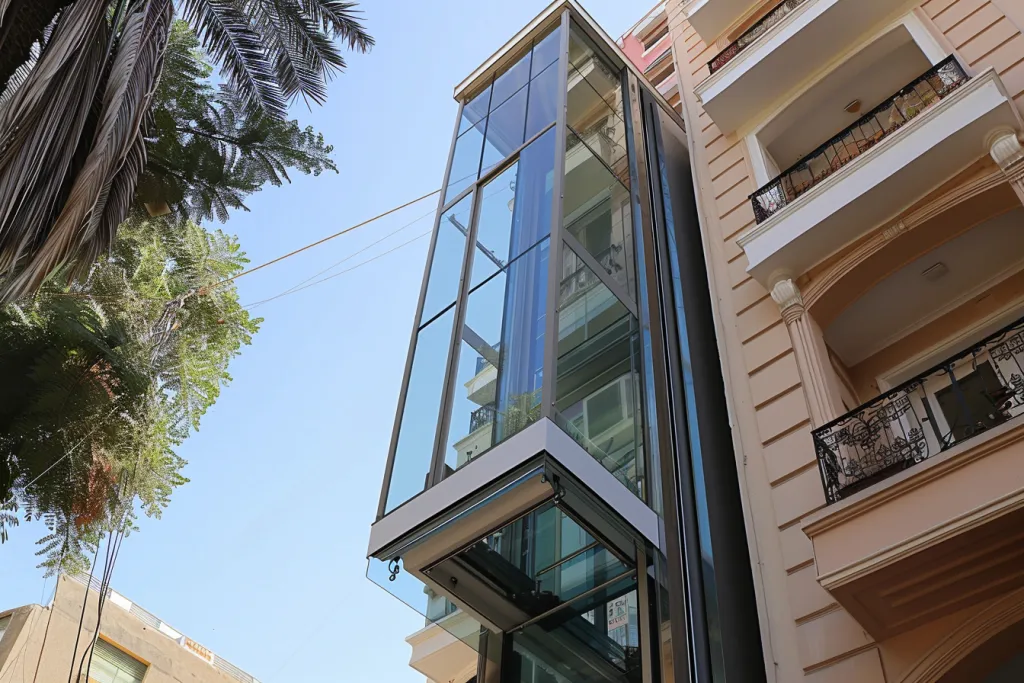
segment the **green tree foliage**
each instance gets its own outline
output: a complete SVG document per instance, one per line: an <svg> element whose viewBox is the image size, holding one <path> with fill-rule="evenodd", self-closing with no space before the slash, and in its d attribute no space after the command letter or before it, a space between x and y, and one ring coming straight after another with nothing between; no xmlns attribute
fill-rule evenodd
<svg viewBox="0 0 1024 683"><path fill-rule="evenodd" d="M154 211L164 204L180 217L198 221L214 218L225 221L231 209L246 209L244 199L267 183L278 186L289 179L288 168L297 169L303 173L317 175L326 170L338 171L331 157L333 149L312 127L301 128L295 120L288 121L246 107L228 86L215 88L210 81L213 71L200 49L199 41L186 22L179 20L173 25L165 57L165 68L152 107L154 122L147 147L148 163L139 184L138 197Z"/></svg>
<svg viewBox="0 0 1024 683"><path fill-rule="evenodd" d="M85 280L68 288L51 279L34 300L0 308L0 412L0 500L9 501L0 514L0 538L4 539L21 518L44 520L51 532L39 541L43 567L49 572L82 570L88 566L87 556L105 530L133 521L137 512L159 517L174 488L186 482L180 471L185 463L175 452L230 380L228 364L251 340L261 323L240 306L234 284L214 285L240 272L248 262L235 239L219 231L209 232L193 222L136 216L121 226L112 251L95 263Z"/></svg>

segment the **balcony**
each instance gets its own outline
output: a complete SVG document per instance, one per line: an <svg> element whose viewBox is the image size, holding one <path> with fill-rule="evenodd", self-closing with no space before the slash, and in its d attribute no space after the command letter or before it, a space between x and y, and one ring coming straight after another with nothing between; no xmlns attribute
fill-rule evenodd
<svg viewBox="0 0 1024 683"><path fill-rule="evenodd" d="M745 14L754 5L754 0L692 0L684 5L683 10L692 26L706 43L711 43L739 18Z"/></svg>
<svg viewBox="0 0 1024 683"><path fill-rule="evenodd" d="M857 492L1024 414L1024 322L1023 318L936 366L813 432L813 437L827 503L835 503Z"/></svg>
<svg viewBox="0 0 1024 683"><path fill-rule="evenodd" d="M820 582L877 639L887 638L1022 585L1024 578L1019 569L1024 559L1024 419L1024 318L1019 320L812 433L827 506L804 523L804 531L812 540Z"/></svg>
<svg viewBox="0 0 1024 683"><path fill-rule="evenodd" d="M835 62L885 21L905 11L911 3L903 0L784 0L712 61L710 75L694 89L707 112L723 134L728 135L750 123L759 114L768 110L814 76L817 71Z"/></svg>
<svg viewBox="0 0 1024 683"><path fill-rule="evenodd" d="M896 216L908 206L985 155L985 136L1002 125L1020 129L1021 119L997 74L991 69L970 79L953 57L947 58L901 89L876 108L812 152L750 197L758 225L737 240L749 259L749 273L766 285L774 273L785 272L798 276L845 245Z"/></svg>

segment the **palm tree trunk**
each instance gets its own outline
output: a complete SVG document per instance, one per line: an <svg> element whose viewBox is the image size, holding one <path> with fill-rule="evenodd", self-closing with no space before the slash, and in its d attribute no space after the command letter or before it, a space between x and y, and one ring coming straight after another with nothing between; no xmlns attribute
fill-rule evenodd
<svg viewBox="0 0 1024 683"><path fill-rule="evenodd" d="M44 32L61 10L70 5L73 0L7 0L6 10L2 10L5 2L0 0L0 93L5 88L15 70L29 58L31 45L42 38Z"/></svg>

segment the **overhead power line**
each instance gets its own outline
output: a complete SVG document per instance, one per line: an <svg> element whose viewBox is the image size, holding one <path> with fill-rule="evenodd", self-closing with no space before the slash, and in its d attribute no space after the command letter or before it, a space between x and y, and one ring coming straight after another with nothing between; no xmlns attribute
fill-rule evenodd
<svg viewBox="0 0 1024 683"><path fill-rule="evenodd" d="M313 248L401 210L439 193L440 188L429 193L395 207L375 216L285 254L251 268L211 285L210 289L215 288L234 281L240 278Z"/></svg>

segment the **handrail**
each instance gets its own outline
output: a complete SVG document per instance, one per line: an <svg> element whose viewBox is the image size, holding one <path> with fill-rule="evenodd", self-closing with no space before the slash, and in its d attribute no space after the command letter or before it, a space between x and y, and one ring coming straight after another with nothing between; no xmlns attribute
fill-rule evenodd
<svg viewBox="0 0 1024 683"><path fill-rule="evenodd" d="M781 22L783 18L787 16L804 3L807 0L783 0L748 29L738 38L708 62L709 73L713 74L722 68L750 45Z"/></svg>
<svg viewBox="0 0 1024 683"><path fill-rule="evenodd" d="M911 466L1004 422L1024 414L1024 318L1021 318L908 380L811 432L827 502L834 503L897 470ZM956 363L972 357L972 374L984 364L988 365L973 387L963 385L967 376L955 376ZM928 382L942 379L943 386L931 392L925 391ZM951 399L944 407L936 396L944 391ZM947 425L940 427L939 415Z"/></svg>
<svg viewBox="0 0 1024 683"><path fill-rule="evenodd" d="M750 195L756 221L760 223L787 206L809 190L898 130L904 125L961 86L970 78L955 57L951 55L902 88L868 113L805 156L765 185ZM808 175L806 179L799 178L801 174Z"/></svg>

